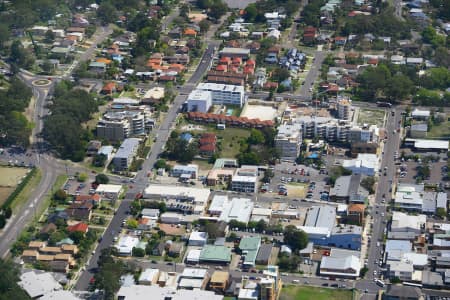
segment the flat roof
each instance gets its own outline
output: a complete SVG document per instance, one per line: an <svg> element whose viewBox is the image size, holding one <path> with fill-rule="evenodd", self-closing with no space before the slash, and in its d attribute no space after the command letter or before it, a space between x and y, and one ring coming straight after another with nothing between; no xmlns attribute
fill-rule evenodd
<svg viewBox="0 0 450 300"><path fill-rule="evenodd" d="M157 196L169 198L193 198L197 202L201 202L206 203L209 197L210 193L210 189L178 186L164 185L158 185L150 184L144 191L144 197L150 198Z"/></svg>
<svg viewBox="0 0 450 300"><path fill-rule="evenodd" d="M218 283L222 283L227 281L229 279L230 275L228 272L224 271L217 271L217 270L212 274L210 282Z"/></svg>
<svg viewBox="0 0 450 300"><path fill-rule="evenodd" d="M122 185L108 184L101 184L96 188L96 192L99 193L120 193L120 192L122 189Z"/></svg>
<svg viewBox="0 0 450 300"><path fill-rule="evenodd" d="M200 260L204 261L223 262L230 262L231 260L231 249L225 246L205 245L201 251L200 258Z"/></svg>
<svg viewBox="0 0 450 300"><path fill-rule="evenodd" d="M421 139L406 139L405 142L412 141L414 142L414 147L420 149L433 149L448 150L449 148L449 141L445 140L441 140Z"/></svg>
<svg viewBox="0 0 450 300"><path fill-rule="evenodd" d="M228 54L240 54L249 55L250 53L250 49L242 48L236 48L228 47L224 47L220 52L221 55Z"/></svg>
<svg viewBox="0 0 450 300"><path fill-rule="evenodd" d="M185 268L183 272L180 276L180 277L197 278L203 278L206 276L207 272L207 270L206 269L190 268Z"/></svg>
<svg viewBox="0 0 450 300"><path fill-rule="evenodd" d="M178 290L174 288L170 287L161 287L157 285L148 286L144 285L134 285L126 287L121 287L118 293L118 297L122 297L126 300L148 300L150 294L152 300L164 300L170 298L173 300L206 300L204 299L213 300L222 300L224 296L220 295L216 295L213 291L197 290L184 290L182 289Z"/></svg>
<svg viewBox="0 0 450 300"><path fill-rule="evenodd" d="M128 138L123 141L118 150L114 158L125 158L127 159L134 154L140 142L140 139L136 138Z"/></svg>
<svg viewBox="0 0 450 300"><path fill-rule="evenodd" d="M33 299L44 295L52 291L62 289L62 286L54 279L50 273L42 273L38 274L33 271L24 273L20 276L20 280L18 283L26 292Z"/></svg>
<svg viewBox="0 0 450 300"><path fill-rule="evenodd" d="M224 206L221 214L220 215L219 219L223 221L228 222L231 220L237 220L241 222L248 223L253 209L254 204L251 199L245 198L234 198L230 201L227 201Z"/></svg>
<svg viewBox="0 0 450 300"><path fill-rule="evenodd" d="M330 230L334 227L336 220L336 209L331 206L314 206L308 211L305 223L305 227L324 227Z"/></svg>

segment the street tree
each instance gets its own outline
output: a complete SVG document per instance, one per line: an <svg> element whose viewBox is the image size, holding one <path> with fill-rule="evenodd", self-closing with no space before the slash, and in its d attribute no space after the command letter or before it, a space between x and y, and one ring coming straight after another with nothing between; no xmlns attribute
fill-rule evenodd
<svg viewBox="0 0 450 300"><path fill-rule="evenodd" d="M308 242L308 237L306 233L302 230L298 229L294 226L293 225L289 225L285 227L284 232L284 242L291 247L294 252L298 252L297 251L305 248Z"/></svg>

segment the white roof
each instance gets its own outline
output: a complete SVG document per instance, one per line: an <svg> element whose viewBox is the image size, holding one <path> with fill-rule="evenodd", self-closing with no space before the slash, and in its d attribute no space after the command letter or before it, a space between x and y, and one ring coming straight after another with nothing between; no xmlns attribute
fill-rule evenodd
<svg viewBox="0 0 450 300"><path fill-rule="evenodd" d="M203 285L203 278L181 278L179 281L178 286L179 288L196 289L200 289Z"/></svg>
<svg viewBox="0 0 450 300"><path fill-rule="evenodd" d="M186 260L189 261L199 261L202 250L197 249L193 249L189 251L186 257Z"/></svg>
<svg viewBox="0 0 450 300"><path fill-rule="evenodd" d="M238 299L248 299L257 300L258 298L258 293L256 289L254 289L240 288L239 291Z"/></svg>
<svg viewBox="0 0 450 300"><path fill-rule="evenodd" d="M417 109L414 109L411 113L412 116L415 117L430 117L430 111L428 110L422 110L415 108Z"/></svg>
<svg viewBox="0 0 450 300"><path fill-rule="evenodd" d="M122 187L121 185L107 184L99 184L96 190L97 193L120 193L121 189L122 191Z"/></svg>
<svg viewBox="0 0 450 300"><path fill-rule="evenodd" d="M189 241L206 241L207 239L207 233L205 232L193 231L195 232L191 232L189 239Z"/></svg>
<svg viewBox="0 0 450 300"><path fill-rule="evenodd" d="M188 96L187 101L197 101L210 99L212 98L211 93L211 91L196 89L194 89Z"/></svg>
<svg viewBox="0 0 450 300"><path fill-rule="evenodd" d="M143 98L146 99L151 99L149 98L156 99L161 99L164 97L165 93L164 87L155 87L150 89L145 93Z"/></svg>
<svg viewBox="0 0 450 300"><path fill-rule="evenodd" d="M238 48L224 47L223 50L220 51L220 54L240 54L249 55L250 53L250 49L242 48Z"/></svg>
<svg viewBox="0 0 450 300"><path fill-rule="evenodd" d="M421 230L421 226L426 223L426 216L424 215L409 215L405 213L397 211L394 211L392 217L392 226L391 224L392 231L408 231L408 229L411 229L419 231Z"/></svg>
<svg viewBox="0 0 450 300"><path fill-rule="evenodd" d="M418 206L422 206L423 204L423 199L421 193L417 192L397 192L395 196L395 203L404 204L411 206L411 205Z"/></svg>
<svg viewBox="0 0 450 300"><path fill-rule="evenodd" d="M209 211L223 211L223 210L228 204L229 200L227 195L214 195L209 208Z"/></svg>
<svg viewBox="0 0 450 300"><path fill-rule="evenodd" d="M408 252L403 254L402 260L406 262L411 262L416 266L426 266L428 263L428 255L426 254L421 254L413 252Z"/></svg>
<svg viewBox="0 0 450 300"><path fill-rule="evenodd" d="M253 208L252 215L254 216L256 215L261 216L265 216L270 217L272 213L272 209L268 208L264 208L260 207L256 208L257 207Z"/></svg>
<svg viewBox="0 0 450 300"><path fill-rule="evenodd" d="M31 298L36 298L40 296L44 295L52 291L62 289L62 286L54 279L50 273L43 273L37 274L33 271L24 273L20 276L20 280L18 283L27 293Z"/></svg>
<svg viewBox="0 0 450 300"><path fill-rule="evenodd" d="M156 185L152 184L147 187L144 191L144 197L149 197L158 195L162 197L175 198L182 197L193 198L197 202L206 203L209 197L210 193L209 189L188 187L165 185Z"/></svg>
<svg viewBox="0 0 450 300"><path fill-rule="evenodd" d="M197 89L203 90L207 90L215 92L234 92L243 93L245 92L243 86L233 85L222 84L214 83L199 83L197 87Z"/></svg>
<svg viewBox="0 0 450 300"><path fill-rule="evenodd" d="M180 276L180 277L195 278L203 278L206 276L207 272L207 270L205 269L189 268L185 268L183 272Z"/></svg>
<svg viewBox="0 0 450 300"><path fill-rule="evenodd" d="M118 293L118 297L122 297L126 300L148 300L150 296L151 300L164 300L171 297L171 300L206 300L204 299L213 300L222 300L224 296L220 295L216 295L213 291L197 290L176 290L175 288L165 287L161 287L157 285L148 286L142 285L134 285L126 287L121 287Z"/></svg>
<svg viewBox="0 0 450 300"><path fill-rule="evenodd" d="M241 222L248 223L253 209L253 203L251 199L245 198L234 198L228 202L221 214L219 219L223 221L228 222L231 220L236 220Z"/></svg>
<svg viewBox="0 0 450 300"><path fill-rule="evenodd" d="M59 290L57 291L52 291L43 296L44 297L39 298L39 300L62 300L60 299L69 300L80 300L80 299L70 292L65 290Z"/></svg>
<svg viewBox="0 0 450 300"><path fill-rule="evenodd" d="M325 237L329 237L331 232L329 228L325 227L304 226L303 226L297 226L297 228L302 230L309 235L322 235Z"/></svg>
<svg viewBox="0 0 450 300"><path fill-rule="evenodd" d="M234 175L232 179L232 182L252 182L256 183L257 179L257 177L255 176L248 176Z"/></svg>
<svg viewBox="0 0 450 300"><path fill-rule="evenodd" d="M386 264L390 266L389 267L390 271L399 272L413 272L413 264L409 262L409 263L402 261L387 261Z"/></svg>
<svg viewBox="0 0 450 300"><path fill-rule="evenodd" d="M128 254L132 252L133 247L136 247L139 243L139 239L136 237L135 237L127 235L120 237L120 238L116 246L117 250L118 248L119 253L126 254Z"/></svg>
<svg viewBox="0 0 450 300"><path fill-rule="evenodd" d="M148 268L149 269L145 269L141 274L138 281L140 282L144 281L148 282L152 282L157 275L159 274L159 270L158 269Z"/></svg>
<svg viewBox="0 0 450 300"><path fill-rule="evenodd" d="M361 265L360 261L358 257L353 255L351 255L344 258L339 257L323 256L321 261L320 270L320 274L331 275L358 276L360 271ZM352 273L348 273L349 268L355 271ZM332 270L336 271L325 271L325 269Z"/></svg>
<svg viewBox="0 0 450 300"><path fill-rule="evenodd" d="M449 141L443 140L436 140L414 139L414 146L415 148L430 149L437 149L448 150L449 146Z"/></svg>

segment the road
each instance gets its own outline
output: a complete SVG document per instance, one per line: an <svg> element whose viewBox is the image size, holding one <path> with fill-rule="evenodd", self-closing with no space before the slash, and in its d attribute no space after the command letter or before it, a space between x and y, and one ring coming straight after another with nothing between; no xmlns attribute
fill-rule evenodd
<svg viewBox="0 0 450 300"><path fill-rule="evenodd" d="M380 289L372 279L381 277L382 271L379 265L380 258L383 258L383 244L384 230L386 226L385 222L387 221L386 206L391 199L392 184L395 180L396 169L394 162L394 153L399 150L400 140L399 133L392 133L398 128L398 124L401 119L401 110L396 110L393 117L388 110L388 116L386 124L386 132L388 139L384 146L380 168L383 172L379 177L376 192L375 202L372 206L372 211L369 215L373 216L373 222L371 238L371 242L368 249L368 270L366 278L357 282L356 287L361 290L368 290L369 293L375 293ZM377 246L377 241L380 241L380 246ZM382 202L384 197L386 203ZM376 276L374 273L376 270Z"/></svg>
<svg viewBox="0 0 450 300"><path fill-rule="evenodd" d="M97 262L102 250L111 246L113 241L113 236L119 232L121 228L120 226L123 220L126 216L125 212L129 210L129 207L136 193L142 192L143 188L148 184L148 179L147 175L152 169L159 156L164 150L165 143L167 142L172 127L176 119L180 107L186 100L187 96L195 87L209 67L213 58L215 49L219 45L218 41L210 40L200 62L195 71L189 79L186 84L179 89L179 93L175 98L167 113L163 121L155 131L156 140L153 144L149 155L143 164L141 169L135 177L133 187L127 191L126 199L122 201L116 213L106 231L102 240L97 247L94 254L91 258L85 271L82 272L74 288L75 290L82 291L87 290L89 286L89 281L97 267Z"/></svg>
<svg viewBox="0 0 450 300"><path fill-rule="evenodd" d="M4 257L8 255L10 248L19 235L35 216L36 212L39 211L43 201L51 190L57 176L66 172L66 167L55 158L49 155L45 154L45 148L41 134L43 127L43 118L47 113L45 106L46 97L53 92L54 82L57 77L53 76L53 80L47 85L39 86L32 83L39 79L47 79L47 76L37 76L25 70L21 70L18 77L32 88L35 101L35 105L33 113L33 119L34 125L31 138L33 150L31 160L36 167L40 168L42 175L41 181L33 192L33 196L25 203L19 215L16 211L9 220L7 225L0 235L0 257ZM109 27L103 27L95 35L94 41L90 47L79 59L83 61L90 59L94 52L97 44L102 43L112 31ZM71 73L67 73L64 77L69 77Z"/></svg>

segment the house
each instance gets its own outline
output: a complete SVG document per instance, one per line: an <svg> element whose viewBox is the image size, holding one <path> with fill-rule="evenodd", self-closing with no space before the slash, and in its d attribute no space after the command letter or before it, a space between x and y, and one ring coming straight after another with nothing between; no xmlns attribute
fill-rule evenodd
<svg viewBox="0 0 450 300"><path fill-rule="evenodd" d="M183 31L183 35L189 37L193 37L193 38L197 37L197 31L191 28L187 28Z"/></svg>
<svg viewBox="0 0 450 300"><path fill-rule="evenodd" d="M57 230L57 226L53 223L49 223L45 225L41 228L40 233L41 234L49 234Z"/></svg>
<svg viewBox="0 0 450 300"><path fill-rule="evenodd" d="M303 41L306 43L311 43L315 41L316 35L316 28L309 26L304 29L303 37Z"/></svg>
<svg viewBox="0 0 450 300"><path fill-rule="evenodd" d="M163 242L161 242L157 244L152 250L152 255L156 256L160 256L164 255L165 251L165 243Z"/></svg>
<svg viewBox="0 0 450 300"><path fill-rule="evenodd" d="M75 198L75 203L89 203L93 205L93 206L97 206L99 205L101 201L101 197L99 194L95 193L94 194L84 195L77 195Z"/></svg>
<svg viewBox="0 0 450 300"><path fill-rule="evenodd" d="M96 73L104 73L106 70L106 65L105 63L97 62L94 61L89 64L89 71Z"/></svg>
<svg viewBox="0 0 450 300"><path fill-rule="evenodd" d="M81 222L74 225L68 226L67 229L68 232L82 232L84 234L88 232L88 225L82 222Z"/></svg>
<svg viewBox="0 0 450 300"><path fill-rule="evenodd" d="M160 271L157 269L149 268L144 270L143 271L139 276L138 283L141 285L152 285L156 284L159 277L159 275Z"/></svg>
<svg viewBox="0 0 450 300"><path fill-rule="evenodd" d="M101 91L102 94L107 95L111 95L116 92L116 83L112 82L107 82L103 87Z"/></svg>
<svg viewBox="0 0 450 300"><path fill-rule="evenodd" d="M70 268L70 264L66 261L57 260L59 261L54 260L49 262L49 266L51 271L56 272L64 273L68 273Z"/></svg>
<svg viewBox="0 0 450 300"><path fill-rule="evenodd" d="M102 145L101 141L95 140L90 140L87 146L86 154L89 156L93 156L97 154L99 149L100 149Z"/></svg>
<svg viewBox="0 0 450 300"><path fill-rule="evenodd" d="M131 256L133 248L137 246L139 243L139 239L136 237L128 235L123 235L125 236L121 236L118 242L115 247L117 248L119 255L124 256Z"/></svg>
<svg viewBox="0 0 450 300"><path fill-rule="evenodd" d="M90 221L92 215L92 211L93 205L89 203L73 203L65 210L70 219L71 218L78 220L89 221Z"/></svg>
<svg viewBox="0 0 450 300"><path fill-rule="evenodd" d="M430 117L431 113L430 110L421 110L417 108L411 112L411 116L414 120L419 121L427 121Z"/></svg>
<svg viewBox="0 0 450 300"><path fill-rule="evenodd" d="M155 220L158 220L160 214L160 210L158 209L152 209L144 208L141 212L141 216L147 218Z"/></svg>

